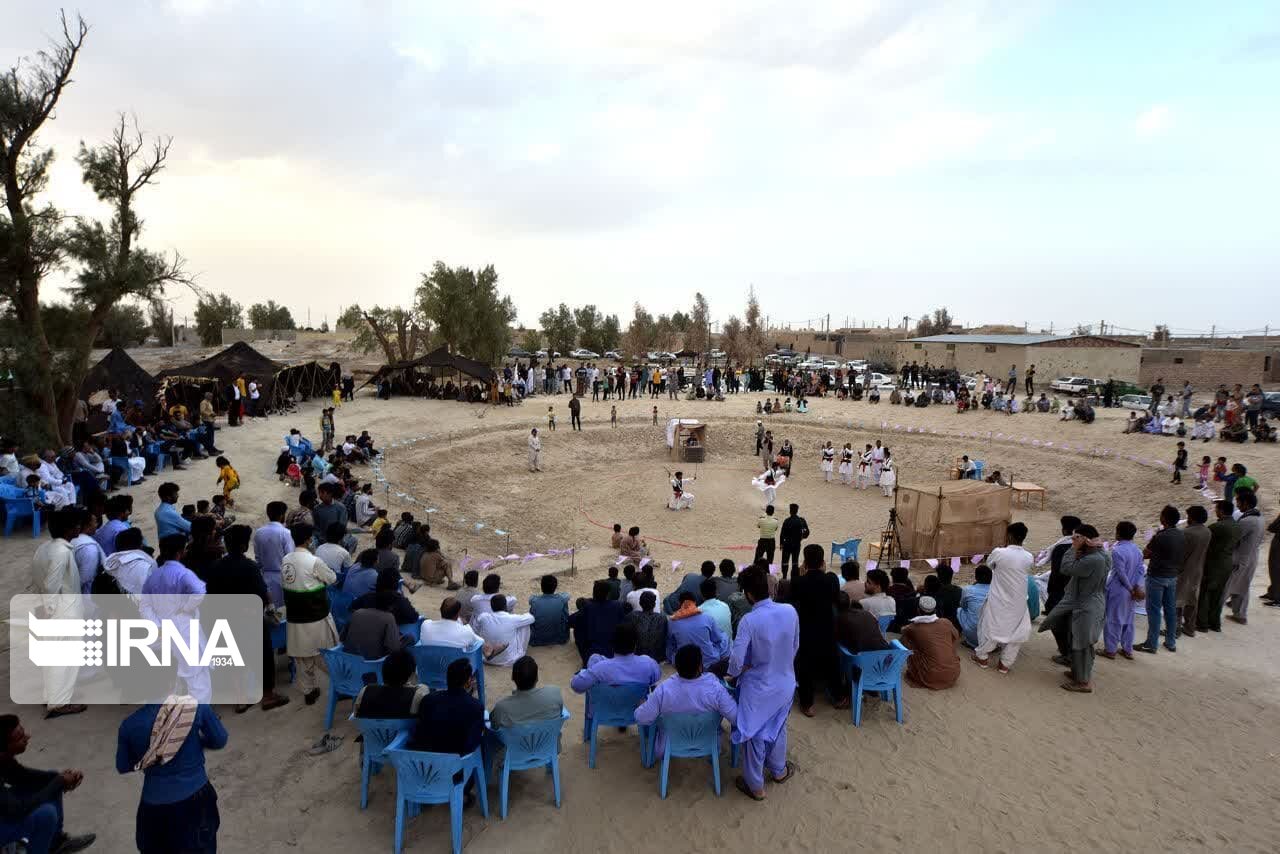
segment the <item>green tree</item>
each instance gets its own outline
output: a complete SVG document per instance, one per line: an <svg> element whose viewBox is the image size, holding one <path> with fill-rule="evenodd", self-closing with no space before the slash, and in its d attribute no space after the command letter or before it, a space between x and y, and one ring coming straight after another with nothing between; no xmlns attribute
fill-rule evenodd
<svg viewBox="0 0 1280 854"><path fill-rule="evenodd" d="M126 303L113 306L102 321L95 346L105 348L138 346L146 342L150 329L145 312L139 305Z"/></svg>
<svg viewBox="0 0 1280 854"><path fill-rule="evenodd" d="M691 317L678 310L669 317L669 324L674 331L679 334L683 334L689 329L691 322Z"/></svg>
<svg viewBox="0 0 1280 854"><path fill-rule="evenodd" d="M638 302L633 305L633 317L628 326L625 336L625 346L630 354L637 357L641 357L656 347L656 333L654 317Z"/></svg>
<svg viewBox="0 0 1280 854"><path fill-rule="evenodd" d="M926 315L921 317L916 326L915 335L919 337L949 333L953 324L953 320L947 308L943 307L935 310L932 316Z"/></svg>
<svg viewBox="0 0 1280 854"><path fill-rule="evenodd" d="M684 347L705 355L710 348L709 344L710 328L710 315L708 302L701 292L697 292L687 328L684 332Z"/></svg>
<svg viewBox="0 0 1280 854"><path fill-rule="evenodd" d="M18 347L9 356L31 416L23 422L42 435L27 437L32 441L63 440L59 424L59 390L67 391L69 382L59 381L52 348L46 336L41 317L40 288L47 273L62 265L65 256L61 213L51 204L41 204L39 198L46 188L53 151L37 146L38 133L52 116L68 83L89 28L81 18L72 26L62 14L60 38L34 58L14 63L0 77L0 213L0 296L11 305L22 332Z"/></svg>
<svg viewBox="0 0 1280 854"><path fill-rule="evenodd" d="M753 287L749 291L748 300L743 320L742 341L742 355L752 366L757 357L762 357L766 347L766 334L761 321L761 312Z"/></svg>
<svg viewBox="0 0 1280 854"><path fill-rule="evenodd" d="M619 348L622 339L622 335L619 318L615 313L606 317L601 327L600 334L600 341L602 349L597 352L603 353L609 350L615 350Z"/></svg>
<svg viewBox="0 0 1280 854"><path fill-rule="evenodd" d="M525 331L523 338L522 347L530 353L534 353L543 348L543 337L541 331L537 329L530 329Z"/></svg>
<svg viewBox="0 0 1280 854"><path fill-rule="evenodd" d="M430 273L424 274L417 291L417 304L423 317L433 324L437 342L448 346L451 352L465 355L488 364L495 364L501 361L510 347L511 325L516 317L514 303L498 291L498 274L491 264L477 271L465 267L451 268L437 260Z"/></svg>
<svg viewBox="0 0 1280 854"><path fill-rule="evenodd" d="M574 311L574 317L578 330L578 342L581 347L600 354L609 349L604 343L604 318L594 305L588 304Z"/></svg>
<svg viewBox="0 0 1280 854"><path fill-rule="evenodd" d="M150 334L156 338L161 346L173 346L173 336L174 316L172 308L163 299L154 298L148 302L148 311Z"/></svg>
<svg viewBox="0 0 1280 854"><path fill-rule="evenodd" d="M575 314L563 301L557 308L545 310L540 316L539 322L545 341L549 358L554 358L554 351L566 356L576 345L578 330Z"/></svg>
<svg viewBox="0 0 1280 854"><path fill-rule="evenodd" d="M241 328L243 324L243 309L241 305L233 301L225 294L201 294L198 299L194 315L196 327L203 346L216 346L222 343L222 329L227 328Z"/></svg>
<svg viewBox="0 0 1280 854"><path fill-rule="evenodd" d="M250 326L256 330L291 330L297 328L288 308L277 304L273 300L269 300L264 304L260 303L252 305L248 310L247 315Z"/></svg>
<svg viewBox="0 0 1280 854"><path fill-rule="evenodd" d="M352 346L358 351L368 353L381 349L388 364L415 359L429 342L430 325L415 308L407 309L397 307L385 308L376 305L366 311L358 305L352 305L345 310L337 320L338 326L357 330Z"/></svg>

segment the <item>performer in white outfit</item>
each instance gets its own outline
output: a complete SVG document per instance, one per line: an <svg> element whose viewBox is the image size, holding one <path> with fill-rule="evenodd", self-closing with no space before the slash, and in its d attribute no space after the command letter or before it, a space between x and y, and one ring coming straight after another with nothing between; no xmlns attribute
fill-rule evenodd
<svg viewBox="0 0 1280 854"><path fill-rule="evenodd" d="M851 443L846 443L842 451L839 469L841 483L847 485L853 483L853 463L854 455L851 449Z"/></svg>
<svg viewBox="0 0 1280 854"><path fill-rule="evenodd" d="M529 471L533 472L538 471L543 471L540 467L540 461L541 443L538 434L537 428L532 428L528 443L528 459Z"/></svg>
<svg viewBox="0 0 1280 854"><path fill-rule="evenodd" d="M872 481L871 470L872 472L872 447L868 444L864 452L859 459L856 483L857 489L863 489L868 488Z"/></svg>
<svg viewBox="0 0 1280 854"><path fill-rule="evenodd" d="M777 487L781 486L786 481L786 476L771 469L753 479L752 485L763 492L765 507L776 504Z"/></svg>
<svg viewBox="0 0 1280 854"><path fill-rule="evenodd" d="M835 452L830 441L828 441L822 450L820 467L824 474L824 478L826 482L831 482L833 479Z"/></svg>
<svg viewBox="0 0 1280 854"><path fill-rule="evenodd" d="M681 471L676 471L671 479L672 496L668 503L668 509L675 510L693 509L695 495L684 490L684 479ZM690 477L691 482L697 478Z"/></svg>
<svg viewBox="0 0 1280 854"><path fill-rule="evenodd" d="M880 440L876 440L875 446L871 451L871 467L872 483L880 484L881 473L886 454Z"/></svg>
<svg viewBox="0 0 1280 854"><path fill-rule="evenodd" d="M1026 526L1020 522L1009 525L1007 534L1010 545L994 549L985 561L992 571L992 580L986 601L982 608L977 629L979 643L972 658L980 667L987 668L990 655L997 649L1001 649L999 671L1006 674L1014 664L1023 643L1029 638L1031 626L1027 603L1027 578L1032 569L1034 557L1022 545L1027 532Z"/></svg>
<svg viewBox="0 0 1280 854"><path fill-rule="evenodd" d="M879 483L883 493L887 497L892 496L896 483L896 474L893 462L888 448L884 448Z"/></svg>

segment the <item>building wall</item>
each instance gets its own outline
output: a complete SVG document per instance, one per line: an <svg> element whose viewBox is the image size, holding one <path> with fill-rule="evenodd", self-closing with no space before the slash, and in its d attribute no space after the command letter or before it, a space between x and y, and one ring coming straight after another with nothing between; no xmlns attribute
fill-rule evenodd
<svg viewBox="0 0 1280 854"><path fill-rule="evenodd" d="M1172 388L1187 379L1200 390L1212 389L1221 383L1250 385L1254 383L1273 384L1280 381L1280 350L1267 351L1251 350L1182 348L1143 348L1139 384L1146 387L1162 376L1166 387Z"/></svg>
<svg viewBox="0 0 1280 854"><path fill-rule="evenodd" d="M1132 381L1138 377L1141 348L1125 346L1074 346L961 343L953 344L903 341L896 344L897 364L914 361L954 369L969 375L979 370L997 377L1006 377L1010 366L1016 364L1019 378L1023 377L1028 366L1035 363L1038 381L1046 386L1057 376L1074 375Z"/></svg>
<svg viewBox="0 0 1280 854"><path fill-rule="evenodd" d="M1139 378L1140 359L1144 349L1137 347L1064 347L1049 345L1040 345L1027 348L1027 361L1019 375L1025 371L1026 364L1035 364L1038 383L1046 387L1058 376L1082 376L1101 379L1113 378L1119 381L1133 382Z"/></svg>
<svg viewBox="0 0 1280 854"><path fill-rule="evenodd" d="M981 370L994 376L1006 376L1010 364L1017 364L1020 376L1025 363L1027 349L1025 345L1002 344L921 342L899 341L896 346L897 365L914 361L922 365L927 362L932 366L940 366L968 374Z"/></svg>

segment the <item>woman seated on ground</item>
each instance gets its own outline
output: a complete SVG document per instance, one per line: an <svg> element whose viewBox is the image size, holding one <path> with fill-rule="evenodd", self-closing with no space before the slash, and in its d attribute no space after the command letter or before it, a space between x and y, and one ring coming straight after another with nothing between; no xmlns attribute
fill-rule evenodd
<svg viewBox="0 0 1280 854"><path fill-rule="evenodd" d="M797 409L796 411L800 414L807 414L808 410L807 399L802 397L798 400L797 405Z"/></svg>

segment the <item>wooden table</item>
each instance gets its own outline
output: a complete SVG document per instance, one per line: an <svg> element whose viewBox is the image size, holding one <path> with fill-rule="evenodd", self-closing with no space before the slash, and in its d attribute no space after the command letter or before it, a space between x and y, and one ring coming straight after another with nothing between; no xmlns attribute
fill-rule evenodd
<svg viewBox="0 0 1280 854"><path fill-rule="evenodd" d="M1043 511L1047 490L1043 487L1030 482L1025 482L1013 481L1011 487L1014 491L1015 502L1021 501L1024 505L1029 504L1030 498L1033 494L1039 494L1041 501L1041 508Z"/></svg>

